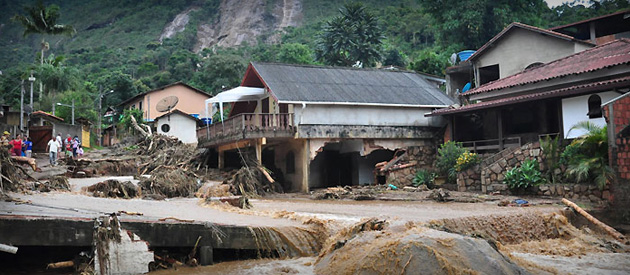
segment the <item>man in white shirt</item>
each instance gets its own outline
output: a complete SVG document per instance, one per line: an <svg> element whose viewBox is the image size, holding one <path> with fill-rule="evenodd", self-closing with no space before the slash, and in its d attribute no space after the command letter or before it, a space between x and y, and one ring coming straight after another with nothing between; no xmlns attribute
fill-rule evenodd
<svg viewBox="0 0 630 275"><path fill-rule="evenodd" d="M54 136L53 136L47 145L47 149L49 153L49 158L51 166L55 166L56 164L58 150L61 145L57 142Z"/></svg>

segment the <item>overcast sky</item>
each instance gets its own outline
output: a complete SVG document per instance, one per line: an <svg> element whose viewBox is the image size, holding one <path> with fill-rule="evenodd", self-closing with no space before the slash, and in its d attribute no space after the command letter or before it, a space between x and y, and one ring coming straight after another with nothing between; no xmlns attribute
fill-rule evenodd
<svg viewBox="0 0 630 275"><path fill-rule="evenodd" d="M574 0L545 0L550 8L552 8L566 2L571 2ZM577 2L583 2L584 5L588 5L590 1L588 0L581 0Z"/></svg>

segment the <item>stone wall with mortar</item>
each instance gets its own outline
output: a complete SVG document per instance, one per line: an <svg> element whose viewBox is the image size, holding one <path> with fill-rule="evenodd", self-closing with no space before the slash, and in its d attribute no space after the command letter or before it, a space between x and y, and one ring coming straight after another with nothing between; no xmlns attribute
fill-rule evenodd
<svg viewBox="0 0 630 275"><path fill-rule="evenodd" d="M503 182L505 172L514 167L519 166L525 159L537 159L541 166L541 170L543 169L542 152L539 141L534 143L529 143L520 147L515 147L507 148L498 153L483 158L479 165L458 173L457 181L458 191L481 191L485 193L497 191L506 191L507 187Z"/></svg>
<svg viewBox="0 0 630 275"><path fill-rule="evenodd" d="M432 168L436 157L436 148L434 144L427 142L427 145L423 146L411 146L406 148L407 154L403 157L399 163L408 163L412 161L418 162L415 166L396 170L390 171L387 176L386 182L400 187L405 186L412 185L416 172L420 169L428 169Z"/></svg>
<svg viewBox="0 0 630 275"><path fill-rule="evenodd" d="M602 190L595 185L581 184L543 184L534 188L534 192L539 195L546 196L554 196L563 197L572 200L579 200L584 201L589 200L594 203L602 203L603 200L609 201L612 195L608 185Z"/></svg>
<svg viewBox="0 0 630 275"><path fill-rule="evenodd" d="M505 172L513 168L521 165L526 159L536 159L540 165L541 171L544 171L542 156L542 151L539 142L535 142L526 144L520 147L512 148L509 150L505 150L499 153L500 157L494 156L482 165L481 174L481 191L485 193L487 192L502 191L507 190L507 186L503 182ZM491 161L496 159L496 161L489 163Z"/></svg>

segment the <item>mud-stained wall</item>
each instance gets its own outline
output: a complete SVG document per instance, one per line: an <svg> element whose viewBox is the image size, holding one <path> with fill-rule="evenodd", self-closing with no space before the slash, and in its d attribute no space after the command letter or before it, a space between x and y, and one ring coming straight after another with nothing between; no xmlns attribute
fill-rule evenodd
<svg viewBox="0 0 630 275"><path fill-rule="evenodd" d="M285 142L273 146L275 153L275 165L283 171L285 183L284 181L283 186L286 192L307 192L306 185L304 181L306 170L307 153L305 149L306 140L300 139L289 139ZM294 155L291 167L291 158L290 154Z"/></svg>

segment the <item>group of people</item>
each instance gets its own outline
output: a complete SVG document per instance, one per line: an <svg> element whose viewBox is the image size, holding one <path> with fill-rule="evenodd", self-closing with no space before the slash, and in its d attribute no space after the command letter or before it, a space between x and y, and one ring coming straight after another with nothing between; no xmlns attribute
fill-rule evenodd
<svg viewBox="0 0 630 275"><path fill-rule="evenodd" d="M8 149L11 155L14 156L32 157L32 148L33 144L30 137L20 135L22 134L18 134L12 139L10 138L10 134L8 131L4 131L2 136L0 139L0 143L2 147Z"/></svg>
<svg viewBox="0 0 630 275"><path fill-rule="evenodd" d="M54 135L50 140L47 145L47 150L49 153L50 164L54 166L57 160L61 158L63 152L65 152L66 157L76 159L79 157L83 156L84 152L82 147L81 142L78 136L71 137L71 135L67 135L67 139L62 139L61 135L59 132L56 137Z"/></svg>

